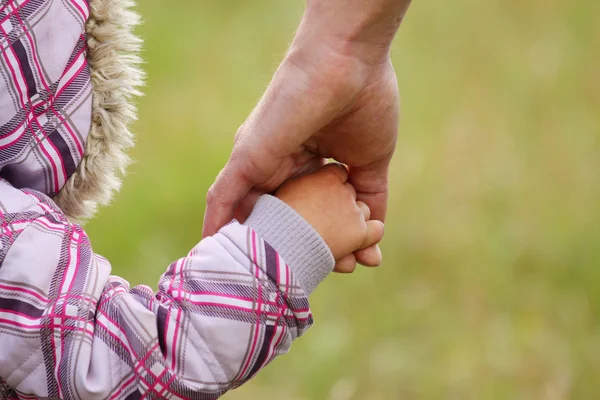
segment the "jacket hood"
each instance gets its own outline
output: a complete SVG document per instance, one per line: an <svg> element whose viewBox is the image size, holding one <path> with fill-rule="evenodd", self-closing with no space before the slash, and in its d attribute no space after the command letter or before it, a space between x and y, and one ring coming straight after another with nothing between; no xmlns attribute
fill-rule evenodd
<svg viewBox="0 0 600 400"><path fill-rule="evenodd" d="M30 188L49 195L71 220L82 221L92 217L98 206L107 204L120 186L120 180L129 161L126 151L133 145L133 138L128 125L137 117L133 97L140 95L138 88L144 83L139 54L142 41L133 34L133 29L139 22L139 16L130 10L134 2L127 0L98 0L70 2L30 0L22 5L0 8L0 20L4 20L0 34L2 45L0 67L0 110L0 176L17 188Z"/></svg>

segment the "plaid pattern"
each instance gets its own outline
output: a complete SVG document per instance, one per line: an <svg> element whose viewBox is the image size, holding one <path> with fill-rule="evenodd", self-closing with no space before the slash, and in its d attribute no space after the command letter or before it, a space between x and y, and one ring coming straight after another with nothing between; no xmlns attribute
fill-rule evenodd
<svg viewBox="0 0 600 400"><path fill-rule="evenodd" d="M110 276L110 266L106 259L94 254L88 238L80 226L70 223L47 196L32 190L19 190L0 178L0 398L131 399L214 399L247 381L276 356L288 351L293 340L304 332L313 323L307 299L279 254L251 229L234 221L216 235L201 242L185 257L172 263L160 280L157 294L145 286L130 288L125 280Z"/></svg>
<svg viewBox="0 0 600 400"><path fill-rule="evenodd" d="M0 175L14 186L20 188L31 188L52 196L60 190L81 161L90 127L91 111L91 92L90 75L86 54L85 23L89 16L89 8L86 0L0 0Z"/></svg>
<svg viewBox="0 0 600 400"><path fill-rule="evenodd" d="M84 26L90 14L88 0L0 0L0 399L64 398L69 399L214 399L245 382L278 355L288 351L292 342L313 323L307 300L289 268L276 251L249 228L234 222L222 229L220 233L199 243L187 256L173 263L162 277L156 294L146 286L130 288L126 281L110 275L109 261L93 253L88 237L79 225L71 224L48 196L54 196L65 184L82 160L91 121L92 92Z"/></svg>

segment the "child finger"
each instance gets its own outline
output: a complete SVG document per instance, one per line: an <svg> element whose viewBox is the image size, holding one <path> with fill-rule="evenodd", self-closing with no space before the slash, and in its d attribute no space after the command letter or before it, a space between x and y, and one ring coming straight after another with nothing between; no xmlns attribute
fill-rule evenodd
<svg viewBox="0 0 600 400"><path fill-rule="evenodd" d="M335 267L334 268L334 272L345 274L351 273L355 271L357 261L353 253L349 255L344 257L336 261Z"/></svg>
<svg viewBox="0 0 600 400"><path fill-rule="evenodd" d="M356 200L357 196L356 190L355 190L354 186L347 182L344 185L344 186L352 195L355 200Z"/></svg>
<svg viewBox="0 0 600 400"><path fill-rule="evenodd" d="M369 221L370 219L370 213L371 215L370 209L367 204L361 201L357 201L356 204L361 211L364 217L365 221Z"/></svg>
<svg viewBox="0 0 600 400"><path fill-rule="evenodd" d="M380 265L382 261L382 254L378 245L373 245L361 250L359 250L354 253L356 258L357 262L364 266L371 267L375 267Z"/></svg>
<svg viewBox="0 0 600 400"><path fill-rule="evenodd" d="M363 243L360 249L364 249L378 243L382 240L384 233L384 225L381 221L375 220L370 220L366 222L367 228L367 232Z"/></svg>
<svg viewBox="0 0 600 400"><path fill-rule="evenodd" d="M345 165L338 163L330 163L326 165L320 170L320 172L331 173L335 175L339 179L341 183L345 183L347 181L348 177L348 170Z"/></svg>

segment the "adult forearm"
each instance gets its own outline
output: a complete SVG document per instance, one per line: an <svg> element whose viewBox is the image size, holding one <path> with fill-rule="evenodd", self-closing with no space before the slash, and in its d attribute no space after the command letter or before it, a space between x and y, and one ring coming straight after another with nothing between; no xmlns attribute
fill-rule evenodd
<svg viewBox="0 0 600 400"><path fill-rule="evenodd" d="M374 62L387 58L392 41L412 0L307 0L306 11L296 39L298 43L313 42L320 42L330 46L342 53L359 58L367 62Z"/></svg>

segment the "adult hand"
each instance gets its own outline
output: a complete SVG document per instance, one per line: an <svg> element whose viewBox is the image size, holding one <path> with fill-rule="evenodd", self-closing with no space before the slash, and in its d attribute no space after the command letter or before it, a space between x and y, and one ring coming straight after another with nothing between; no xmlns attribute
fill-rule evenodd
<svg viewBox="0 0 600 400"><path fill-rule="evenodd" d="M203 236L211 235L235 216L243 220L260 194L273 191L289 178L318 169L328 157L348 165L349 180L356 189L357 199L366 203L371 210L371 218L385 221L388 191L388 169L395 147L397 136L399 101L396 78L389 56L389 47L410 0L355 0L355 8L345 0L315 0L307 3L307 9L293 44L259 103L237 133L232 153L227 163L208 192ZM364 265L375 266L381 262L381 252L377 246L373 246L337 261L336 272L353 272L357 261Z"/></svg>

